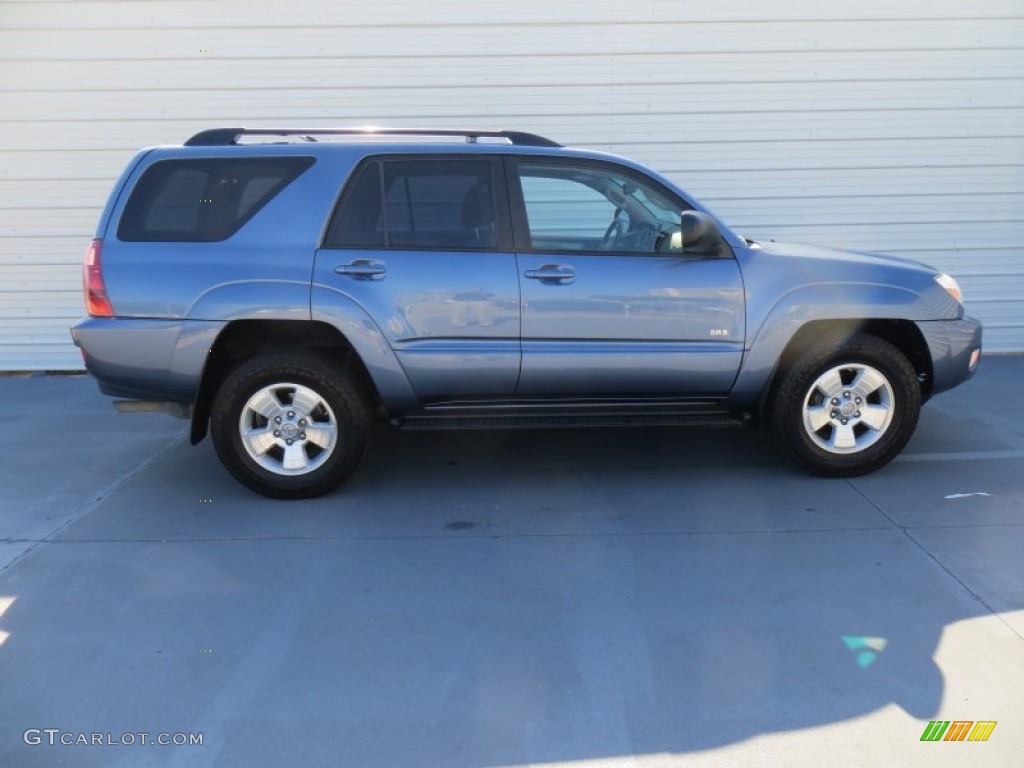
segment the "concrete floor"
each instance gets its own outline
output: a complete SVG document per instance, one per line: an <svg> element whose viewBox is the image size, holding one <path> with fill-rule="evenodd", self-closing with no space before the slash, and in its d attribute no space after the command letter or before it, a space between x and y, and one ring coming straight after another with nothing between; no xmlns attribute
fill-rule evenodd
<svg viewBox="0 0 1024 768"><path fill-rule="evenodd" d="M1024 429L1015 406L1024 357L992 357L973 381L927 405L913 443L898 461L866 479L831 481L805 476L774 454L770 440L756 432L651 430L477 433L376 433L370 457L347 487L327 498L297 503L266 501L235 484L218 465L209 443L188 447L182 423L160 416L117 415L88 378L3 378L0 396L19 407L8 418L7 465L0 514L0 766L569 766L1020 766L1024 749ZM91 745L25 745L23 732L54 727L67 734L203 733L203 746ZM923 729L931 719L999 721L988 742L920 742Z"/></svg>

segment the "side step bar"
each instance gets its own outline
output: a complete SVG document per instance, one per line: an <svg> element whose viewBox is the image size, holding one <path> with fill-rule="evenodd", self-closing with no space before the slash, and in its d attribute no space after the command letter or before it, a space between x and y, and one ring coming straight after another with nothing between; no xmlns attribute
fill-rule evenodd
<svg viewBox="0 0 1024 768"><path fill-rule="evenodd" d="M479 429L548 429L590 427L624 427L679 426L730 427L743 426L745 418L726 411L677 411L675 412L560 413L538 414L518 414L514 413L490 414L432 414L418 413L391 420L392 426L408 430Z"/></svg>

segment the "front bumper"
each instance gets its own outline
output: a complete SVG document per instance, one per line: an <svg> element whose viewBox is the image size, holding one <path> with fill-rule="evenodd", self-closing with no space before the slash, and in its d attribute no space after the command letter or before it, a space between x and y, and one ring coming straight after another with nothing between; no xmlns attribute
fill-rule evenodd
<svg viewBox="0 0 1024 768"><path fill-rule="evenodd" d="M982 346L982 323L971 317L965 316L958 320L921 322L917 324L923 335L928 346L932 361L932 395L948 390L962 383L972 376L976 370Z"/></svg>

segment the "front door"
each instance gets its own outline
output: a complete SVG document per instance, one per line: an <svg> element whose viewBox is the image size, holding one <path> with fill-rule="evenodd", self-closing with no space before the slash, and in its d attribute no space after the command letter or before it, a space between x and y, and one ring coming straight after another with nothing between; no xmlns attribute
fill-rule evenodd
<svg viewBox="0 0 1024 768"><path fill-rule="evenodd" d="M744 330L744 299L739 267L726 246L718 257L688 255L681 246L680 215L686 204L663 186L627 168L604 162L531 157L511 161L511 192L522 303L522 368L517 393L528 396L720 396L729 392L741 361Z"/></svg>
<svg viewBox="0 0 1024 768"><path fill-rule="evenodd" d="M429 155L413 156L384 155L365 162L353 173L316 260L313 284L330 288L330 292L314 292L314 301L328 301L334 293L355 301L370 314L395 352L418 398L424 403L468 397L500 397L513 395L520 365L519 316L519 289L507 213L502 166L496 157L484 155Z"/></svg>

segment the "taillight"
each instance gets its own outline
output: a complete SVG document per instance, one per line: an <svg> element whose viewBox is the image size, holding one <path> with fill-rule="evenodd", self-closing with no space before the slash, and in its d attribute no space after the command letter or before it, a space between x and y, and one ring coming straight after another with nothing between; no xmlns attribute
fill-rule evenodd
<svg viewBox="0 0 1024 768"><path fill-rule="evenodd" d="M85 254L83 270L83 286L85 303L88 314L92 316L112 317L114 312L110 302L102 276L101 261L102 239L97 239L92 240Z"/></svg>

